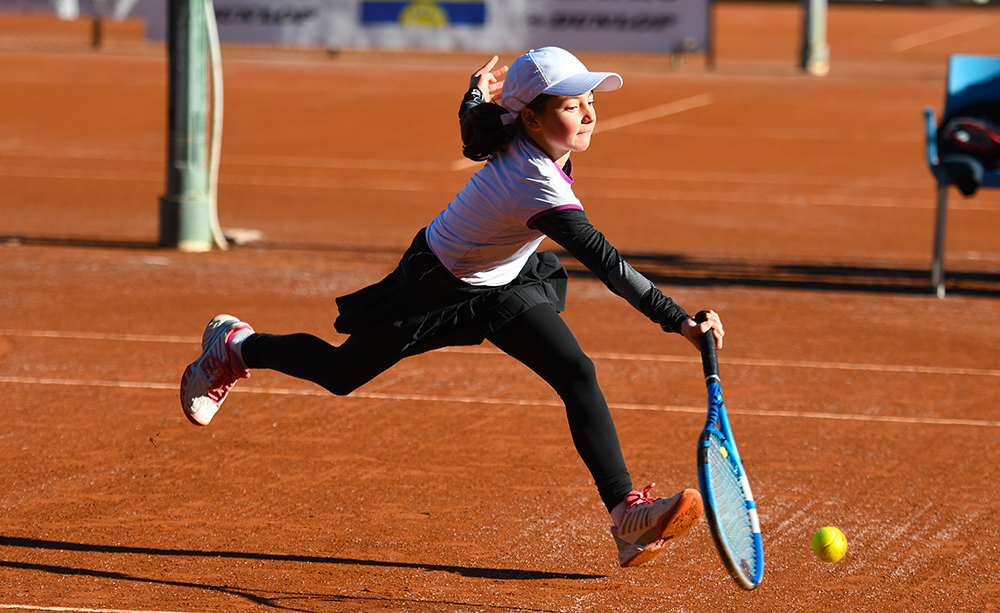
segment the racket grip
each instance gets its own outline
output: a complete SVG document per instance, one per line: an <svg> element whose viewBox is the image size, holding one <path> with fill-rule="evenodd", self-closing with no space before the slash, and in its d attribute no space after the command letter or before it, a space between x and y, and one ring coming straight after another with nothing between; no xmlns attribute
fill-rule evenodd
<svg viewBox="0 0 1000 613"><path fill-rule="evenodd" d="M706 380L712 377L719 378L719 372L716 345L713 333L711 330L700 335L700 342L703 366L703 369ZM700 311L695 316L695 322L700 323L707 321L708 311Z"/></svg>

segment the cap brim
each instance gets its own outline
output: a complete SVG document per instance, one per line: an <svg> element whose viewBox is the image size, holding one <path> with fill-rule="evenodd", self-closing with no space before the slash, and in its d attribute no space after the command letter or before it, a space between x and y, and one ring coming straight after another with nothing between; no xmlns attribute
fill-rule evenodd
<svg viewBox="0 0 1000 613"><path fill-rule="evenodd" d="M550 85L541 93L560 96L577 96L592 91L612 91L622 87L623 81L619 74L607 72L583 72L571 76L556 83Z"/></svg>

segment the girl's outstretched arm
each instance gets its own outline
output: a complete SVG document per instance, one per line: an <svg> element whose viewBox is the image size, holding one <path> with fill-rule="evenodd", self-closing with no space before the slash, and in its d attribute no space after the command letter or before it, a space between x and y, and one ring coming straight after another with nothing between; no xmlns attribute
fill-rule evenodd
<svg viewBox="0 0 1000 613"><path fill-rule="evenodd" d="M679 333L700 348L698 335L712 328L717 348L721 350L724 333L720 317L712 310L706 323L699 324L670 298L665 296L643 275L634 269L591 223L581 209L566 209L547 214L535 221L534 226L565 249L590 270L613 292L625 298L631 305L667 331Z"/></svg>

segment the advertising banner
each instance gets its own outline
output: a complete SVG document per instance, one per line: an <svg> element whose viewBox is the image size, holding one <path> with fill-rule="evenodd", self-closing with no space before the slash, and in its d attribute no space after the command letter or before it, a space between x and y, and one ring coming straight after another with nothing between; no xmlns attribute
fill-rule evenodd
<svg viewBox="0 0 1000 613"><path fill-rule="evenodd" d="M574 50L671 52L676 51L707 51L709 42L709 0L550 0L532 3L526 17L529 28L527 46L554 45Z"/></svg>
<svg viewBox="0 0 1000 613"><path fill-rule="evenodd" d="M257 43L312 47L445 50L518 51L546 45L558 45L574 51L604 51L672 53L678 51L707 51L709 43L711 0L214 0L215 13L221 42ZM144 19L149 40L166 40L167 0L0 0L0 10L57 11L65 18L94 13Z"/></svg>
<svg viewBox="0 0 1000 613"><path fill-rule="evenodd" d="M59 18L69 20L76 19L83 15L112 15L126 17L136 0L0 0L0 12L39 13L56 14Z"/></svg>

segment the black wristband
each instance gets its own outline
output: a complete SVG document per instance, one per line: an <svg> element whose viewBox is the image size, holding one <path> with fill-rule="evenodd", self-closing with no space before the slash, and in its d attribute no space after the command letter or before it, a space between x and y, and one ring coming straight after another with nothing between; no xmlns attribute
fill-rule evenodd
<svg viewBox="0 0 1000 613"><path fill-rule="evenodd" d="M486 102L486 101L481 91L477 88L471 88L465 95L461 104L459 112L459 118L461 119L470 108Z"/></svg>

